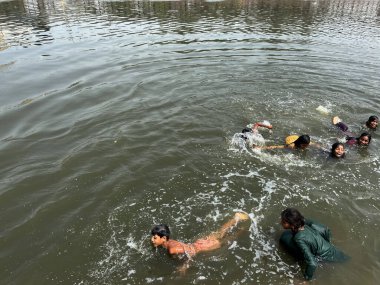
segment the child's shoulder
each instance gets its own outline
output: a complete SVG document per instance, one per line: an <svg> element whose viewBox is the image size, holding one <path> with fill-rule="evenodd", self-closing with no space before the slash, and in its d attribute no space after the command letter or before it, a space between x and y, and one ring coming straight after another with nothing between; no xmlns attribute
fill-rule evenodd
<svg viewBox="0 0 380 285"><path fill-rule="evenodd" d="M167 243L167 247L173 247L182 245L185 244L181 242L176 240L170 239Z"/></svg>

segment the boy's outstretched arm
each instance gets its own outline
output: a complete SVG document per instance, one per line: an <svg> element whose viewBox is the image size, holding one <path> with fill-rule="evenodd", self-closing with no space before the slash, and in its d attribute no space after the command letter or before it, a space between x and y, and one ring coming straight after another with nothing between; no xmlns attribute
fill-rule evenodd
<svg viewBox="0 0 380 285"><path fill-rule="evenodd" d="M269 124L261 123L258 122L254 124L252 128L253 131L258 129L258 127L264 127L270 129L274 128L273 127L273 126Z"/></svg>
<svg viewBox="0 0 380 285"><path fill-rule="evenodd" d="M284 145L274 145L272 146L254 146L253 149L265 149L263 150L268 149L282 149L287 147Z"/></svg>

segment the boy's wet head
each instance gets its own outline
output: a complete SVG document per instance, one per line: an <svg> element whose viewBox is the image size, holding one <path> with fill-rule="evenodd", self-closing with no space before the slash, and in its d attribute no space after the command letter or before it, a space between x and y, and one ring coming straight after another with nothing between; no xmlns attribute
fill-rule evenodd
<svg viewBox="0 0 380 285"><path fill-rule="evenodd" d="M166 237L168 241L170 236L170 231L168 226L165 224L159 224L154 226L151 231L152 236L157 235L162 238L162 237Z"/></svg>

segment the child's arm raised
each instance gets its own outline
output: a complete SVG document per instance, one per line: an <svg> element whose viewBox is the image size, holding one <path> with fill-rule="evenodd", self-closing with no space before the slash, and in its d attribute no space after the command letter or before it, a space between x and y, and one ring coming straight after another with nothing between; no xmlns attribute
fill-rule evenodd
<svg viewBox="0 0 380 285"><path fill-rule="evenodd" d="M261 123L257 122L259 123L255 123L252 128L252 130L256 130L258 127L262 127L266 128L271 129L274 127L272 125L265 123Z"/></svg>

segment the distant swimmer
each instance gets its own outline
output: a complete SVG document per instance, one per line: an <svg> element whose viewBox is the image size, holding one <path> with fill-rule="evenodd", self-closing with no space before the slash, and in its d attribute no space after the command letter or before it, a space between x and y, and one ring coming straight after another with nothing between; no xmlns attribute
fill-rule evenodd
<svg viewBox="0 0 380 285"><path fill-rule="evenodd" d="M374 116L370 116L368 120L366 121L365 125L368 129L372 130L376 130L378 125L379 120L378 116L372 115Z"/></svg>
<svg viewBox="0 0 380 285"><path fill-rule="evenodd" d="M356 137L353 133L348 131L348 126L344 123L343 123L339 117L336 116L332 118L332 123L341 130L344 135L346 135L346 144L349 145L368 146L370 143L372 138L371 134L367 132L363 132L359 137ZM367 122L366 125L374 127L373 131L374 130L375 130L377 126L377 121L372 118L377 116L371 116Z"/></svg>
<svg viewBox="0 0 380 285"><path fill-rule="evenodd" d="M330 156L333 158L344 158L345 156L345 148L343 143L337 142L332 145L331 150Z"/></svg>
<svg viewBox="0 0 380 285"><path fill-rule="evenodd" d="M312 220L306 220L298 210L293 208L286 208L281 214L281 225L286 231L281 235L280 242L295 258L305 261L306 265L303 275L306 280L311 280L317 267L317 261L334 262L342 262L347 260L350 258L330 243L331 233L327 227Z"/></svg>
<svg viewBox="0 0 380 285"><path fill-rule="evenodd" d="M161 247L166 248L169 254L174 255L178 255L185 254L190 257L195 255L200 252L205 252L214 250L220 248L223 240L230 231L241 222L249 219L249 216L245 213L239 212L235 213L234 217L223 225L219 230L207 236L197 240L193 243L188 244L174 240L170 239L170 231L168 226L164 224L157 225L152 228L151 233L151 242L154 247ZM187 268L186 266L182 268L179 270L183 273Z"/></svg>
<svg viewBox="0 0 380 285"><path fill-rule="evenodd" d="M253 148L258 149L287 149L285 148L292 149L304 149L308 147L308 146L312 144L314 145L310 140L310 136L306 134L302 135L292 135L285 138L285 144L281 145L263 146L258 146Z"/></svg>
<svg viewBox="0 0 380 285"><path fill-rule="evenodd" d="M346 139L346 144L350 145L367 146L370 144L372 136L369 133L365 132L358 137L349 137L349 135Z"/></svg>
<svg viewBox="0 0 380 285"><path fill-rule="evenodd" d="M334 116L332 119L332 123L341 130L344 134L353 136L353 133L349 131L349 129L348 125L341 120L338 116ZM373 115L368 118L363 127L367 130L370 131L376 131L378 124L379 120L378 116Z"/></svg>

